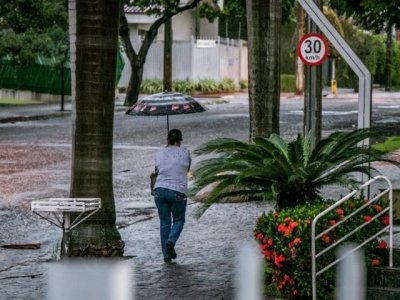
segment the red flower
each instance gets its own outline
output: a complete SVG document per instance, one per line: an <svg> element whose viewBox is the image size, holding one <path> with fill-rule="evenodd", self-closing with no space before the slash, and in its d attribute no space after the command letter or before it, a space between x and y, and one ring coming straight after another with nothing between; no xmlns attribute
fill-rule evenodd
<svg viewBox="0 0 400 300"><path fill-rule="evenodd" d="M321 239L323 242L328 243L330 242L330 238L329 235L326 234L322 236Z"/></svg>
<svg viewBox="0 0 400 300"><path fill-rule="evenodd" d="M262 244L266 244L267 243L267 239L265 238L263 238L262 243Z"/></svg>
<svg viewBox="0 0 400 300"><path fill-rule="evenodd" d="M372 218L371 216L364 216L364 220L365 222L369 222Z"/></svg>
<svg viewBox="0 0 400 300"><path fill-rule="evenodd" d="M272 252L268 250L265 250L264 252L264 256L267 260L271 260Z"/></svg>
<svg viewBox="0 0 400 300"><path fill-rule="evenodd" d="M371 206L378 212L381 212L382 211L382 207L376 204L376 205Z"/></svg>
<svg viewBox="0 0 400 300"><path fill-rule="evenodd" d="M282 267L281 261L282 262L286 261L286 257L282 254L279 255L276 255L274 258L274 262L277 267L280 268Z"/></svg>
<svg viewBox="0 0 400 300"><path fill-rule="evenodd" d="M290 249L294 247L294 246L293 242L290 242L289 241L288 246Z"/></svg>
<svg viewBox="0 0 400 300"><path fill-rule="evenodd" d="M292 232L293 230L294 229L300 224L298 222L292 221L294 222L290 222L289 224L289 228Z"/></svg>
<svg viewBox="0 0 400 300"><path fill-rule="evenodd" d="M262 233L258 233L256 236L257 241L258 240L261 240L263 237Z"/></svg>
<svg viewBox="0 0 400 300"><path fill-rule="evenodd" d="M387 244L386 241L382 240L381 240L378 245L378 248L385 249L387 248Z"/></svg>
<svg viewBox="0 0 400 300"><path fill-rule="evenodd" d="M380 260L378 259L372 259L371 261L371 265L374 266L379 266L380 264Z"/></svg>
<svg viewBox="0 0 400 300"><path fill-rule="evenodd" d="M283 220L286 222L291 222L294 220L290 217L288 217Z"/></svg>
<svg viewBox="0 0 400 300"><path fill-rule="evenodd" d="M293 240L293 244L296 245L302 242L300 238L297 237Z"/></svg>
<svg viewBox="0 0 400 300"><path fill-rule="evenodd" d="M330 226L332 226L336 224L336 220L330 220L329 223Z"/></svg>
<svg viewBox="0 0 400 300"><path fill-rule="evenodd" d="M343 209L342 208L338 208L336 211L337 214L339 215L343 215L344 213Z"/></svg>
<svg viewBox="0 0 400 300"><path fill-rule="evenodd" d="M278 232L285 232L287 229L286 225L284 224L279 224L278 227Z"/></svg>
<svg viewBox="0 0 400 300"><path fill-rule="evenodd" d="M389 216L387 215L385 216L384 216L381 222L382 222L382 224L386 226L389 225Z"/></svg>
<svg viewBox="0 0 400 300"><path fill-rule="evenodd" d="M297 290L293 290L292 293L293 297L294 296L298 295L298 291Z"/></svg>
<svg viewBox="0 0 400 300"><path fill-rule="evenodd" d="M274 244L273 241L273 240L271 237L268 241L268 245L270 246Z"/></svg>

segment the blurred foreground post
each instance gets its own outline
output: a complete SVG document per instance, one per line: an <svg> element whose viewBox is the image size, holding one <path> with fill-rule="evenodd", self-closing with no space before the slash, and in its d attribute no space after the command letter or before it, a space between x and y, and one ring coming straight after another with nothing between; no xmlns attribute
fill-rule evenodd
<svg viewBox="0 0 400 300"><path fill-rule="evenodd" d="M262 270L263 263L259 255L257 247L249 244L246 244L241 247L237 263L236 274L236 287L235 300L262 300L263 281Z"/></svg>
<svg viewBox="0 0 400 300"><path fill-rule="evenodd" d="M360 249L347 255L339 264L337 268L337 280L336 278L337 295L336 299L341 300L364 300L366 295L366 271L364 257L363 253ZM357 246L353 244L347 244L343 246L338 250L337 257L340 257L351 251L351 250Z"/></svg>
<svg viewBox="0 0 400 300"><path fill-rule="evenodd" d="M47 299L50 300L106 300L134 300L134 289L133 270L132 263L128 261L115 260L107 261L103 260L87 261L80 260L70 261L66 260L58 263L50 264L48 275L48 292Z"/></svg>

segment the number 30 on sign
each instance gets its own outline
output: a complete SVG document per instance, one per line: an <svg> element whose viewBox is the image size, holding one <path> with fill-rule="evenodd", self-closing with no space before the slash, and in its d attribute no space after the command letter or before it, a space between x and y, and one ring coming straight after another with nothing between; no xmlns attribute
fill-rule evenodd
<svg viewBox="0 0 400 300"><path fill-rule="evenodd" d="M328 54L328 48L329 50L328 44L326 40L322 35L315 33L311 33L303 36L297 45L297 54L303 62L305 64L311 66L316 66L322 64L326 58Z"/></svg>

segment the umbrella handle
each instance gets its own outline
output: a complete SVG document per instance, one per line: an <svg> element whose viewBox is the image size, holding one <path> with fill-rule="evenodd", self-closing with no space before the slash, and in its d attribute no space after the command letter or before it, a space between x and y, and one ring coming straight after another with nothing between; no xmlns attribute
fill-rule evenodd
<svg viewBox="0 0 400 300"><path fill-rule="evenodd" d="M166 117L167 115L167 135L169 132L169 116L167 113Z"/></svg>

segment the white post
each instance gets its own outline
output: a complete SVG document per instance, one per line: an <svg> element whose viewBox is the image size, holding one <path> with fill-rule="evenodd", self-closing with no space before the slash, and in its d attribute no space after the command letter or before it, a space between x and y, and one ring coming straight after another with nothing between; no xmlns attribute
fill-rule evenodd
<svg viewBox="0 0 400 300"><path fill-rule="evenodd" d="M262 275L263 263L259 256L259 253L257 247L253 247L249 244L245 244L245 245L241 247L241 251L240 251L237 264L236 281L236 289L235 300L259 300L263 299L261 295L262 295L263 284Z"/></svg>
<svg viewBox="0 0 400 300"><path fill-rule="evenodd" d="M337 268L336 287L337 285L337 295L336 299L341 300L364 300L366 295L366 270L364 256L362 250L358 250L346 256L339 264ZM338 251L338 257L343 256L357 246L354 244L348 244L341 247Z"/></svg>

